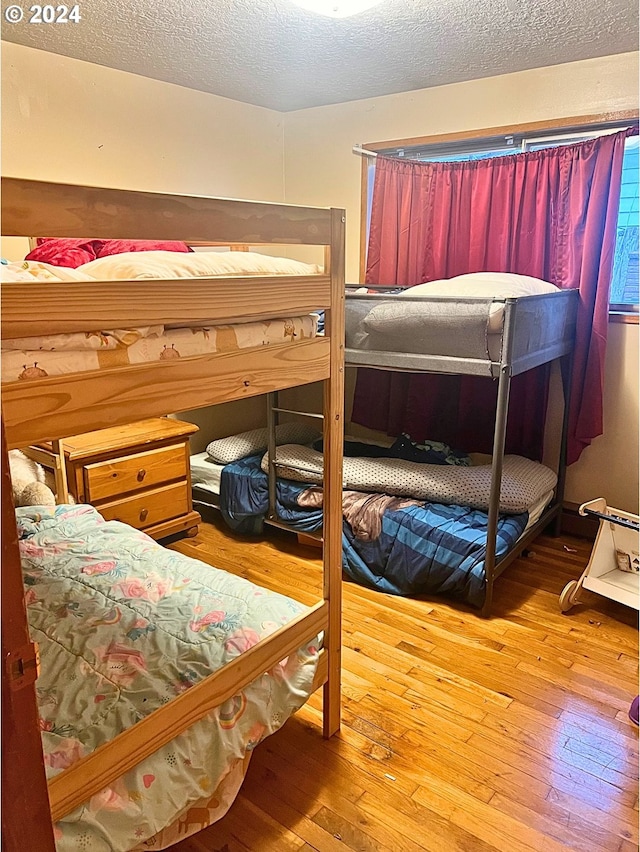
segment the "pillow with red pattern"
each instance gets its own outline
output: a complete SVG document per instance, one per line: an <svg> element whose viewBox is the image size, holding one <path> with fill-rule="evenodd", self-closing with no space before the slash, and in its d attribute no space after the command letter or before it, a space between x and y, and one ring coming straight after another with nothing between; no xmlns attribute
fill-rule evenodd
<svg viewBox="0 0 640 852"><path fill-rule="evenodd" d="M129 252L160 250L179 252L190 252L191 248L183 242L175 241L117 240L50 238L38 238L36 247L26 256L26 260L46 262L52 265L72 268L76 268L97 258Z"/></svg>
<svg viewBox="0 0 640 852"><path fill-rule="evenodd" d="M125 240L114 240L101 240L101 245L97 252L97 257L103 257L131 252L148 251L158 251L189 252L193 250L185 243L178 241Z"/></svg>
<svg viewBox="0 0 640 852"><path fill-rule="evenodd" d="M45 262L55 266L76 268L97 258L99 249L103 241L98 240L82 239L38 238L36 248L26 255L26 260Z"/></svg>

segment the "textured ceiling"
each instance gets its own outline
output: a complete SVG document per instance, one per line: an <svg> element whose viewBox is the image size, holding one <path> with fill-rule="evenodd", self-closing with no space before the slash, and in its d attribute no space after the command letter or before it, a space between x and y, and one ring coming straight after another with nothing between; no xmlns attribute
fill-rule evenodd
<svg viewBox="0 0 640 852"><path fill-rule="evenodd" d="M81 22L76 24L28 24L3 23L3 39L223 96L232 99L284 111L388 94L634 50L638 47L638 0L384 0L379 6L348 19L330 19L301 9L286 0L138 0L80 0Z"/></svg>

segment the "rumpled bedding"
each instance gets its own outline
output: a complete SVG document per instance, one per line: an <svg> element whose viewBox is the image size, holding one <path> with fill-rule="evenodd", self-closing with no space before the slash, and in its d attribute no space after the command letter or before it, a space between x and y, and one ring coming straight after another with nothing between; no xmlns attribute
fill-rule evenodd
<svg viewBox="0 0 640 852"><path fill-rule="evenodd" d="M395 458L375 458L345 457L343 461L343 484L345 489L419 498L449 505L460 504L488 512L492 465L431 464ZM556 486L557 475L544 465L517 455L505 455L504 460L499 510L503 512L516 514L528 511L529 507ZM278 475L291 480L312 483L321 483L323 475L323 455L311 448L294 444L277 446ZM268 452L261 461L262 471L268 472Z"/></svg>
<svg viewBox="0 0 640 852"><path fill-rule="evenodd" d="M39 645L42 667L37 693L47 776L54 776L233 659L306 609L299 603L163 547L141 532L115 521L105 522L93 507L80 505L20 509L16 510L31 636ZM319 642L316 638L116 781L70 813L54 826L58 852L126 852L135 848L162 848L156 841L178 816L185 819L191 807L208 799L263 738L277 730L309 697L317 663Z"/></svg>
<svg viewBox="0 0 640 852"><path fill-rule="evenodd" d="M413 506L421 506L422 502L415 500L395 497L384 494L370 494L354 491L344 490L342 501L342 511L344 519L349 525L355 537L362 541L374 541L379 537L382 530L382 521L385 511L393 511ZM299 506L317 508L323 506L323 489L315 487L310 487L298 495L297 501Z"/></svg>
<svg viewBox="0 0 640 852"><path fill-rule="evenodd" d="M388 593L407 596L420 594L443 595L481 607L484 602L486 587L484 566L488 520L487 513L467 506L449 505L412 499L390 498L386 504L385 495L348 492L343 492L342 566L345 573L355 582ZM262 533L268 506L268 478L261 468L262 455L257 454L224 467L221 475L220 508L225 519L232 528L245 533ZM316 486L279 478L277 485L277 515L296 530L312 532L322 527L321 489ZM519 514L501 515L498 522L497 557L501 557L511 549L525 529L530 515L525 511ZM368 497L370 512L366 512Z"/></svg>

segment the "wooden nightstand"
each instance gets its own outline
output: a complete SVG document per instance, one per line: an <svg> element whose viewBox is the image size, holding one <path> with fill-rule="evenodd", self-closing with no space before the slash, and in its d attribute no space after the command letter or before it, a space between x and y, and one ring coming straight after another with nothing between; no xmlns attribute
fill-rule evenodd
<svg viewBox="0 0 640 852"><path fill-rule="evenodd" d="M65 457L69 493L80 503L90 503L108 520L119 520L139 529L156 539L186 531L186 535L195 535L201 517L192 507L189 442L189 435L197 431L197 426L182 421L161 417L65 438L62 442Z"/></svg>

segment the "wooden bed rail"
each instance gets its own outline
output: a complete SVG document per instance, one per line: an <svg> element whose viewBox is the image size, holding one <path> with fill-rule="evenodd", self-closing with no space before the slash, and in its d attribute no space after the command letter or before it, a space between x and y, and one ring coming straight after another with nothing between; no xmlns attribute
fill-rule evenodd
<svg viewBox="0 0 640 852"><path fill-rule="evenodd" d="M69 495L63 442L59 440L53 440L51 450L32 446L25 446L22 450L27 457L51 471L54 477L55 483L56 504L64 504L69 502Z"/></svg>
<svg viewBox="0 0 640 852"><path fill-rule="evenodd" d="M54 822L97 793L236 694L262 674L268 671L326 628L328 623L328 605L324 600L299 616L225 666L94 751L51 780L48 785L52 818Z"/></svg>
<svg viewBox="0 0 640 852"><path fill-rule="evenodd" d="M331 241L331 218L329 209L260 202L94 187L3 177L1 187L2 235L29 237L34 235L75 238L179 240L189 244L215 241L221 244L258 245L262 244L329 245Z"/></svg>
<svg viewBox="0 0 640 852"><path fill-rule="evenodd" d="M2 386L2 407L9 449L20 448L43 441L52 440L174 412L185 411L266 393L276 390L327 379L329 375L330 339L318 337L292 344L279 344L258 348L187 357L174 360L143 363L116 368L13 382Z"/></svg>
<svg viewBox="0 0 640 852"><path fill-rule="evenodd" d="M83 333L108 329L127 328L161 324L168 326L192 326L265 320L278 316L295 316L330 307L330 280L328 275L295 276L295 287L290 276L210 278L158 280L63 282L21 282L2 284L2 338L7 339L78 332ZM37 305L37 311L26 309L24 305Z"/></svg>

